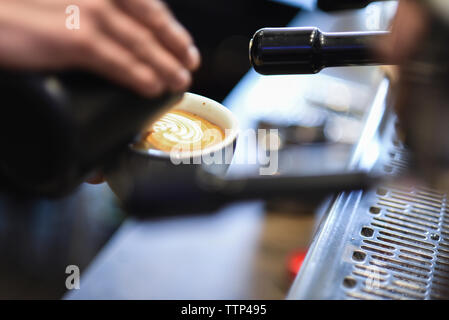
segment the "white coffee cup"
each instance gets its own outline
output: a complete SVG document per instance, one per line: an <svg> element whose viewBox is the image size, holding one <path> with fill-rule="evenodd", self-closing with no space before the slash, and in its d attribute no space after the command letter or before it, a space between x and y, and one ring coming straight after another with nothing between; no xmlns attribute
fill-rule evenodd
<svg viewBox="0 0 449 320"><path fill-rule="evenodd" d="M113 191L122 202L139 201L145 201L146 194L150 202L152 196L169 197L170 192L177 192L177 187L184 186L180 189L185 190L186 184L196 184L198 177L198 172L205 171L221 174L225 173L231 161L239 132L239 126L238 121L231 111L216 101L193 93L185 93L180 102L158 114L161 116L170 110L180 110L192 113L222 128L225 132L225 138L219 143L200 150L181 152L174 155L160 150L135 148L132 143L126 152L105 172L106 180ZM211 163L211 159L219 160ZM149 202L147 207L152 207Z"/></svg>

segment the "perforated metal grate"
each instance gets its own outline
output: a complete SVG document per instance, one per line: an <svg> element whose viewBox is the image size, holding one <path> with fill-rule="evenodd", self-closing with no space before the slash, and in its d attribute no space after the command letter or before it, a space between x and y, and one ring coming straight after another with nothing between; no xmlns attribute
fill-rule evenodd
<svg viewBox="0 0 449 320"><path fill-rule="evenodd" d="M419 186L401 184L380 186L369 208L370 222L360 228L361 244L359 250L354 250L352 258L353 266L351 274L344 278L343 285L346 289L346 294L349 298L364 299L449 299L449 211L446 194ZM400 173L407 168L407 153L398 141L394 141L394 150L389 153L390 161L384 168L385 172L393 174Z"/></svg>

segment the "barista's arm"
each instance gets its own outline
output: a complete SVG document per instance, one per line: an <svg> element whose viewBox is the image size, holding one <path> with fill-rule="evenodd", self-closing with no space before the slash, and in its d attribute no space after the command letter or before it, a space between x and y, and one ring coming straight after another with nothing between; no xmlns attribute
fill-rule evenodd
<svg viewBox="0 0 449 320"><path fill-rule="evenodd" d="M199 66L200 56L190 35L160 0L0 0L0 67L9 69L32 70L56 70L74 67L89 69L148 96L159 95L163 90L182 91L189 86L191 79L190 73ZM65 10L71 5L76 5L80 10L80 29L71 29L66 26L68 15ZM102 178L98 175L90 182L101 182ZM0 190L4 179L0 178Z"/></svg>
<svg viewBox="0 0 449 320"><path fill-rule="evenodd" d="M189 86L191 79L190 72L198 67L200 59L199 54L189 34L176 20L164 4L158 0L0 0L0 67L14 69L40 70L45 69L61 69L71 67L79 67L91 70L142 93L151 96L159 94L164 90L183 91ZM71 5L76 5L80 10L80 29L71 29L66 27L66 8Z"/></svg>

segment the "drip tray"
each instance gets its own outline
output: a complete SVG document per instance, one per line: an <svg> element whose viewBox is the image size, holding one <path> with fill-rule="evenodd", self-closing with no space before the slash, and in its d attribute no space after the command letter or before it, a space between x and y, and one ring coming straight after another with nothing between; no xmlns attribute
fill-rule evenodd
<svg viewBox="0 0 449 320"><path fill-rule="evenodd" d="M449 299L449 211L446 205L446 195L433 190L416 186L389 185L380 187L362 200L369 206L364 222L352 236L358 243L352 247L348 261L351 265L341 281L344 294L349 298L368 299Z"/></svg>
<svg viewBox="0 0 449 320"><path fill-rule="evenodd" d="M447 194L420 186L397 183L391 183L366 191L356 191L340 194L334 197L327 208L326 213L310 247L306 260L288 295L288 299L449 299L449 212ZM365 142L369 150L373 150L372 143L376 138L381 152L372 170L395 176L407 169L409 155L404 147L395 137L395 116L385 116L370 142Z"/></svg>

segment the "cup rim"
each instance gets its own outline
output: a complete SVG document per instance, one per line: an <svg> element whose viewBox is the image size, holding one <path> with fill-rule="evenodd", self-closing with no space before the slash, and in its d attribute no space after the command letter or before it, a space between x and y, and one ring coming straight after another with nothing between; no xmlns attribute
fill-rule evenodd
<svg viewBox="0 0 449 320"><path fill-rule="evenodd" d="M224 149L235 142L240 132L238 120L231 111L220 103L214 100L204 96L190 92L186 92L178 103L187 97L195 97L207 102L212 105L223 113L227 115L231 122L233 127L231 128L224 128L225 132L228 134L223 141L204 149L177 153L176 159L181 161L193 158L197 158L202 156L211 154ZM134 148L133 144L129 144L129 150L138 154L152 158L167 159L171 159L172 156L170 152L154 149L145 150ZM175 105L164 112L166 113L174 109Z"/></svg>

